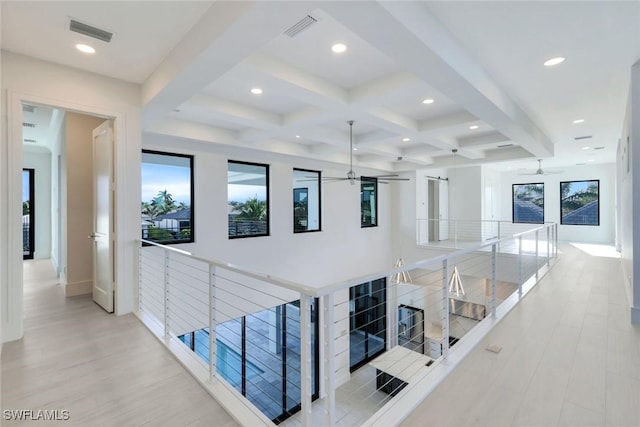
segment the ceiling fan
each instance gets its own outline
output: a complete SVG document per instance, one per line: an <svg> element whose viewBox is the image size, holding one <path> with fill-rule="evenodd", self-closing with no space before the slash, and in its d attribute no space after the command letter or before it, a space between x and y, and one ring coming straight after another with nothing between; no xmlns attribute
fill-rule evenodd
<svg viewBox="0 0 640 427"><path fill-rule="evenodd" d="M555 171L557 170L551 171L547 170L547 171L543 170L541 164L542 160L538 158L538 169L534 172L521 173L518 175L543 175L558 174L564 172L562 171Z"/></svg>
<svg viewBox="0 0 640 427"><path fill-rule="evenodd" d="M409 178L399 178L397 174L376 175L363 177L361 176L357 176L353 170L353 137L352 132L354 120L350 120L346 122L349 124L349 130L350 146L349 150L350 156L350 168L345 177L323 177L323 181L328 182L349 181L351 185L355 185L356 181L365 181L369 178L377 179L377 183L387 184L391 181L409 181Z"/></svg>

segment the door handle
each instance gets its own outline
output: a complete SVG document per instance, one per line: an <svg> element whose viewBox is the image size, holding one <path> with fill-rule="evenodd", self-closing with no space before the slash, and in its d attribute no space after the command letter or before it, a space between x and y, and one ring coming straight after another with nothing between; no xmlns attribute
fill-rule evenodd
<svg viewBox="0 0 640 427"><path fill-rule="evenodd" d="M89 239L96 239L94 238L98 237L98 235L94 233L86 237Z"/></svg>

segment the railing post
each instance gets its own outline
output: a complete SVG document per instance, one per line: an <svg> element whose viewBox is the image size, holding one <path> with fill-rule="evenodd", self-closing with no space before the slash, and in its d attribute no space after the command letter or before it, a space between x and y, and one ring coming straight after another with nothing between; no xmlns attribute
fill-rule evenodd
<svg viewBox="0 0 640 427"><path fill-rule="evenodd" d="M335 394L336 390L335 359L335 315L334 292L323 296L323 318L322 323L324 331L324 370L324 412L325 416L324 425L330 427L335 426L336 416Z"/></svg>
<svg viewBox="0 0 640 427"><path fill-rule="evenodd" d="M456 220L453 221L454 229L454 245L457 249L458 245L458 221Z"/></svg>
<svg viewBox="0 0 640 427"><path fill-rule="evenodd" d="M447 360L449 353L449 301L450 296L449 293L449 260L445 259L442 266L443 272L442 287L443 301L442 308L443 306L442 327L442 348L443 358Z"/></svg>
<svg viewBox="0 0 640 427"><path fill-rule="evenodd" d="M497 297L497 245L493 243L492 248L492 286L491 305L492 317L496 317Z"/></svg>
<svg viewBox="0 0 640 427"><path fill-rule="evenodd" d="M313 375L312 362L311 316L311 304L312 298L302 293L300 295L300 326L301 364L301 414L302 426L309 427L313 426L312 415L312 379Z"/></svg>
<svg viewBox="0 0 640 427"><path fill-rule="evenodd" d="M209 359L210 379L214 379L216 372L217 343L216 338L216 267L210 263L209 268Z"/></svg>
<svg viewBox="0 0 640 427"><path fill-rule="evenodd" d="M163 315L164 335L164 339L169 337L169 286L170 277L169 273L170 265L170 252L163 248L164 256L164 287L163 292L164 298Z"/></svg>
<svg viewBox="0 0 640 427"><path fill-rule="evenodd" d="M536 278L536 282L538 281L539 277L539 229L536 229L535 234L535 258L536 274L535 272Z"/></svg>
<svg viewBox="0 0 640 427"><path fill-rule="evenodd" d="M547 231L547 243L546 262L547 266L550 266L550 227L547 226L546 233Z"/></svg>
<svg viewBox="0 0 640 427"><path fill-rule="evenodd" d="M501 237L501 222L499 221L497 221L498 237L499 240Z"/></svg>
<svg viewBox="0 0 640 427"><path fill-rule="evenodd" d="M518 264L518 289L519 297L522 298L523 276L523 269L522 242L522 236L521 234L518 238L519 242Z"/></svg>

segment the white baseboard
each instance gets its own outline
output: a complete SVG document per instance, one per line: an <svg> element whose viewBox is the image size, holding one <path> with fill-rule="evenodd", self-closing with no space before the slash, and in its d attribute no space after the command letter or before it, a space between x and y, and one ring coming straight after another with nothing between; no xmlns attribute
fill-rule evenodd
<svg viewBox="0 0 640 427"><path fill-rule="evenodd" d="M82 281L84 282L67 283L64 288L65 297L70 297L82 295L87 295L92 293L93 281Z"/></svg>

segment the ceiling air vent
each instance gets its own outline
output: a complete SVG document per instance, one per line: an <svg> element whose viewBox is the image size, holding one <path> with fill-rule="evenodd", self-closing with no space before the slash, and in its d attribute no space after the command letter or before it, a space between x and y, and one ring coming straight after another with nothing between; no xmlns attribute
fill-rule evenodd
<svg viewBox="0 0 640 427"><path fill-rule="evenodd" d="M581 140L588 139L592 138L592 135L585 135L587 136L581 136L573 138L576 140Z"/></svg>
<svg viewBox="0 0 640 427"><path fill-rule="evenodd" d="M290 37L294 37L306 29L313 24L317 22L317 19L310 15L307 15L302 19L298 22L285 31L284 34Z"/></svg>
<svg viewBox="0 0 640 427"><path fill-rule="evenodd" d="M602 150L606 147L602 146L600 147L595 147L592 149L597 150Z"/></svg>
<svg viewBox="0 0 640 427"><path fill-rule="evenodd" d="M505 148L514 146L514 144L512 143L508 143L510 144L506 144L498 145L497 148Z"/></svg>
<svg viewBox="0 0 640 427"><path fill-rule="evenodd" d="M72 31L97 39L106 42L110 42L113 35L111 32L86 24L80 22L70 18L70 23L69 27L70 31Z"/></svg>
<svg viewBox="0 0 640 427"><path fill-rule="evenodd" d="M34 113L36 109L36 107L32 105L24 104L23 105L23 111L25 112Z"/></svg>
<svg viewBox="0 0 640 427"><path fill-rule="evenodd" d="M23 122L23 127L34 128L36 127L36 124L32 123Z"/></svg>
<svg viewBox="0 0 640 427"><path fill-rule="evenodd" d="M24 139L24 142L31 143L36 143L37 141L33 139Z"/></svg>

